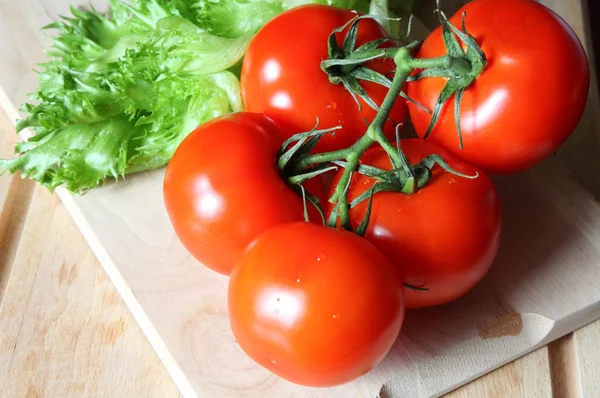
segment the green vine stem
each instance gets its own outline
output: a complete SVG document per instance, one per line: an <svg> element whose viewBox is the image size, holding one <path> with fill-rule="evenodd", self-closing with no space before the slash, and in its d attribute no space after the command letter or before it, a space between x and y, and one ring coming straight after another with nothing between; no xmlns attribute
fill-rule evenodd
<svg viewBox="0 0 600 398"><path fill-rule="evenodd" d="M327 130L314 131L299 134L284 145L280 159L280 168L291 183L299 183L331 169L332 164L343 167L344 171L329 199L335 206L328 223L331 227L339 224L343 228L352 230L349 218L349 210L355 203L348 204L348 192L353 174L359 167L363 170L375 168L359 166L360 159L366 150L376 143L389 155L393 170L387 171L376 169L374 173L380 182L377 192L384 190L392 190L410 194L414 193L427 184L433 176L431 169L436 163L447 171L466 178L474 178L478 176L466 176L451 169L439 155L432 155L412 166L401 150L399 139L395 147L382 132L395 103L403 95L402 88L406 82L429 77L441 77L449 79L433 111L430 131L438 117L443 103L455 94L459 103L463 92L482 72L486 64L485 56L471 35L467 33L463 17L462 31L455 28L441 11L438 11L448 54L440 57L425 59L412 57L413 46L394 48L395 54L387 47L384 52L377 49L378 41L364 45L352 54L359 17L334 32L339 31L350 24L351 28L342 48L337 47L333 33L329 40L330 59L323 61L322 68L330 77L331 83L348 85L348 79L364 79L384 84L389 89L374 119L363 136L348 148L324 153L309 153ZM397 67L391 83L387 78L370 74L363 64L379 52L381 57L392 57ZM467 51L463 51L457 40L457 35L467 47ZM349 66L350 75L340 75L345 69L340 66ZM362 196L372 202L374 191ZM351 59L357 51L365 52L362 57ZM360 230L366 230L367 218L360 226ZM363 100L366 93L359 90L358 94ZM291 149L287 149L295 139L297 143ZM416 70L423 70L416 74L411 74Z"/></svg>
<svg viewBox="0 0 600 398"><path fill-rule="evenodd" d="M341 160L345 160L345 170L336 187L334 192L329 201L338 204L338 211L342 226L348 228L349 222L347 197L347 188L354 172L358 166L360 158L368 148L377 143L386 151L390 158L394 169L401 169L409 173L409 177L406 182L406 188L401 190L410 193L414 192L417 188L413 171L405 156L384 135L383 128L402 89L408 77L416 67L423 67L424 63L431 67L445 67L448 63L448 57L443 57L425 60L415 60L406 48L399 48L393 58L396 65L396 71L390 87L377 115L363 136L351 147L336 151L314 154L303 157L295 164L296 168L301 170L317 164Z"/></svg>

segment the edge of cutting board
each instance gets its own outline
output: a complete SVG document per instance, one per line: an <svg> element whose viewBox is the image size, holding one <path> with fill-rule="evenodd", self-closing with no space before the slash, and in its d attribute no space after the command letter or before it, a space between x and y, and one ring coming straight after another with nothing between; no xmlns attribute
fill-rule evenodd
<svg viewBox="0 0 600 398"><path fill-rule="evenodd" d="M110 255L105 249L83 215L74 199L74 195L65 189L57 188L56 193L75 223L128 308L155 351L184 397L189 398L196 398L197 394L192 385L169 350L135 295L126 282ZM0 85L0 106L15 127L16 121L20 116L18 111L6 94L4 90ZM19 135L23 139L28 138L31 134L26 130ZM5 294L0 290L0 305ZM0 214L3 209L4 203L0 203ZM34 195L31 189L30 196ZM18 247L19 241L15 242Z"/></svg>

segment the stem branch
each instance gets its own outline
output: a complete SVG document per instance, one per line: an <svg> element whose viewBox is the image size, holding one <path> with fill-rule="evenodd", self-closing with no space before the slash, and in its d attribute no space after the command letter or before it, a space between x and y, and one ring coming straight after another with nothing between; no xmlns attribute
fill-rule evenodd
<svg viewBox="0 0 600 398"><path fill-rule="evenodd" d="M401 168L410 170L410 165L405 157L401 156L398 150L385 136L383 129L409 75L414 69L413 63L414 59L407 48L399 48L394 56L394 61L396 65L396 71L390 87L376 116L364 135L349 148L335 151L310 155L305 157L298 162L297 167L301 169L320 163L338 160L346 160L345 169L329 201L333 203L339 202L339 211L342 227L351 228L349 220L347 195L346 191L353 174L358 166L359 161L364 152L373 144L377 142L388 153L394 168ZM448 62L447 57L431 59L431 63L436 65ZM423 63L427 60L419 60Z"/></svg>
<svg viewBox="0 0 600 398"><path fill-rule="evenodd" d="M412 68L417 69L440 68L446 68L450 66L451 62L451 58L447 55L435 58L412 58L409 63Z"/></svg>

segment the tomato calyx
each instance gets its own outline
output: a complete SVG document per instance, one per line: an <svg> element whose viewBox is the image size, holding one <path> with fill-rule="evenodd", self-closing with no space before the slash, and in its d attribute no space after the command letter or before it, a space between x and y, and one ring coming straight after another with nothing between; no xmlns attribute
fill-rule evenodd
<svg viewBox="0 0 600 398"><path fill-rule="evenodd" d="M402 162L401 167L390 170L386 170L363 164L357 165L355 172L376 180L372 187L357 197L347 205L351 209L368 199L369 203L364 219L354 232L360 236L364 236L368 225L371 212L372 199L374 195L380 192L397 192L407 194L411 194L415 193L426 186L433 179L433 168L437 165L449 173L463 178L474 179L478 177L478 172L474 175L468 175L457 171L450 167L439 154L433 154L426 157L417 164L413 165L407 160L400 147L400 140L397 140L397 146L399 155L404 158ZM328 224L331 226L336 224L338 215L334 210ZM333 161L332 163L341 167L347 169L347 163L342 161Z"/></svg>
<svg viewBox="0 0 600 398"><path fill-rule="evenodd" d="M390 43L399 44L400 40L388 37L368 42L356 48L359 23L364 19L375 19L375 17L368 15L356 16L342 26L332 31L328 38L328 59L321 61L321 69L328 75L329 81L333 84L342 84L355 101L359 110L363 109L358 97L374 110L379 111L379 105L371 98L358 81L369 81L390 88L392 82L388 77L366 66L367 62L379 59L393 59L399 47L380 48L383 44ZM338 44L337 35L347 29L348 31L341 46ZM414 41L404 48L411 49L418 47L420 41ZM402 90L399 95L418 106L420 105L408 97ZM412 20L411 16L408 29L409 33ZM430 111L423 107L426 112Z"/></svg>
<svg viewBox="0 0 600 398"><path fill-rule="evenodd" d="M332 133L342 127L320 130L315 127L312 131L295 135L285 142L281 149L278 161L278 165L283 177L292 185L297 185L309 179L341 166L345 170L328 202L336 204L327 223L330 227L337 227L339 218L341 228L353 231L348 210L364 200L369 199L368 210L363 221L354 232L363 237L369 224L372 196L381 191L392 191L412 194L425 186L433 176L432 169L436 164L456 175L467 178L476 178L477 176L468 176L453 170L438 154L430 155L414 166L409 162L402 150L398 138L395 146L384 136L383 127L399 94L404 83L413 70L410 64L412 58L407 48L399 48L393 58L397 66L395 75L390 88L377 115L363 136L351 147L331 152L311 154L312 149L325 134ZM392 166L392 171L359 164L360 156L376 142L388 153ZM348 202L348 192L354 171L379 180L371 189L351 203ZM313 205L320 206L317 199L304 196ZM304 188L300 190L305 195Z"/></svg>
<svg viewBox="0 0 600 398"><path fill-rule="evenodd" d="M457 175L467 177L451 169L439 155L433 155L412 166L400 148L400 142L398 138L395 146L384 136L383 127L400 92L405 81L413 70L410 64L413 59L408 49L398 48L394 57L396 72L389 90L378 113L364 135L349 148L331 152L311 154L312 150L322 136L338 129L315 130L292 137L283 145L279 161L279 168L290 183L296 184L330 170L332 166L343 167L345 171L339 181L333 194L328 201L336 204L327 225L335 227L339 217L341 228L352 230L348 213L352 205L348 201L347 195L352 176L355 171L368 174L379 181L361 201L373 196L375 193L387 190L412 194L425 186L432 178L432 168L436 164ZM379 144L388 155L392 165L392 170L383 170L359 164L360 156L375 143ZM368 225L369 211L365 219L355 232L362 236Z"/></svg>
<svg viewBox="0 0 600 398"><path fill-rule="evenodd" d="M325 163L308 167L299 173L294 172L294 165L301 159L310 153L322 137L326 134L333 133L337 130L341 129L341 126L326 129L318 130L319 121L317 117L316 125L311 131L297 134L294 135L284 142L280 148L277 158L277 165L280 174L284 181L295 191L302 196L304 205L304 217L307 222L309 221L307 206L307 202L316 208L325 224L325 215L321 204L319 198L307 191L302 184L307 181L333 170L337 170L337 166L332 166Z"/></svg>
<svg viewBox="0 0 600 398"><path fill-rule="evenodd" d="M429 126L423 138L427 138L438 121L443 105L454 95L456 96L454 113L460 149L464 147L460 123L460 108L464 92L481 74L487 65L487 57L474 37L466 30L466 12L463 11L461 29L453 25L441 9L440 1L436 0L438 14L447 55L438 58L424 59L410 57L405 64L419 72L408 77L405 81L409 82L431 77L439 77L448 79L439 96L433 110L428 109L411 98L402 91L398 92L400 96L432 115ZM390 89L393 83L388 77L366 66L367 62L379 59L393 59L399 49L405 49L410 52L421 44L417 40L403 47L380 48L386 43L391 42L399 45L401 41L389 37L372 41L355 48L360 19L374 18L368 15L358 16L358 15L339 28L333 30L328 39L328 59L321 62L321 68L328 76L331 83L343 85L355 101L359 109L363 109L359 97L374 110L379 111L380 107L368 95L359 82L364 81L372 82ZM348 31L341 46L338 44L337 35L347 29ZM412 20L412 15L408 25L407 39L409 34ZM460 41L464 44L466 50L461 46Z"/></svg>
<svg viewBox="0 0 600 398"><path fill-rule="evenodd" d="M466 29L466 12L462 12L462 21L460 30L449 21L447 17L441 9L439 0L437 0L437 11L442 30L443 40L448 54L442 57L431 59L413 59L412 64L415 69L425 69L420 72L409 77L407 81L414 81L430 77L440 77L448 79L434 107L430 123L424 137L428 137L439 118L443 105L454 95L456 95L454 112L460 149L463 149L463 142L460 124L460 108L464 92L481 74L487 65L487 60L485 54L475 39ZM466 46L466 50L463 49L457 38ZM442 61L441 67L439 61Z"/></svg>
<svg viewBox="0 0 600 398"><path fill-rule="evenodd" d="M363 136L348 148L324 153L310 153L323 136L340 128L317 130L317 126L309 132L297 134L284 143L281 150L278 165L283 177L292 186L341 166L344 170L328 202L335 204L327 223L331 227L340 227L352 231L349 214L350 208L369 198L369 206L364 219L354 232L363 236L368 226L373 196L378 192L391 191L412 194L426 186L433 177L433 168L436 164L448 172L464 178L478 178L454 171L438 154L431 155L414 165L410 163L402 151L397 129L396 147L383 134L383 129L406 81L430 77L446 77L448 81L433 111L432 126L436 122L442 106L447 99L456 93L458 104L464 91L482 72L486 64L485 55L472 36L467 32L463 15L462 31L454 27L440 9L438 0L438 12L448 54L442 57L425 59L414 58L411 53L415 46L378 48L389 39L374 40L355 49L359 21L369 16L357 16L332 32L328 39L329 58L321 63L321 67L330 77L330 81L335 84L343 84L358 102L357 95L376 110L377 114ZM358 164L361 157L373 144L378 144L389 156L392 170L384 170ZM350 203L347 196L354 172L362 173L377 180L371 189ZM385 85L389 89L380 107L372 101L358 83L360 78ZM365 62L384 57L393 59L396 69L392 80L364 66ZM341 48L338 44L336 34L349 29ZM466 52L462 49L456 36L467 46ZM308 199L313 205L320 206L312 197ZM422 69L421 73L413 74L415 69ZM456 112L460 112L460 105L456 106Z"/></svg>
<svg viewBox="0 0 600 398"><path fill-rule="evenodd" d="M437 165L449 173L463 178L474 179L478 177L478 174L472 175L468 175L455 170L438 154L431 154L418 163L413 165L407 160L398 168L390 170L386 170L371 166L362 164L357 166L355 172L378 181L371 189L366 191L351 202L350 207L352 208L372 196L376 193L386 191L398 192L406 194L413 194L427 185L433 177L433 168ZM341 161L333 161L332 163L344 168L346 168L346 163ZM396 144L401 155L404 156L400 148L400 140Z"/></svg>

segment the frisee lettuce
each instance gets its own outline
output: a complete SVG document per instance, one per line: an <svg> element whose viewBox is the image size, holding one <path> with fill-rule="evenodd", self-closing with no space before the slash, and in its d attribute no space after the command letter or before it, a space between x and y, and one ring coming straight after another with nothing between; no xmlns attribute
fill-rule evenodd
<svg viewBox="0 0 600 398"><path fill-rule="evenodd" d="M36 180L51 190L61 186L78 193L94 188L109 178L119 179L129 173L159 168L167 163L182 140L198 126L220 115L243 110L238 76L240 63L252 37L264 23L289 8L308 3L322 3L365 11L369 8L367 0L194 0L110 0L110 12L106 15L94 10L71 9L71 14L45 28L59 30L49 54L50 59L39 73L39 88L32 98L36 104L24 104L21 110L28 116L17 123L17 132L30 128L36 133L27 142L16 144L17 159L0 160L0 173L21 171L23 176Z"/></svg>

